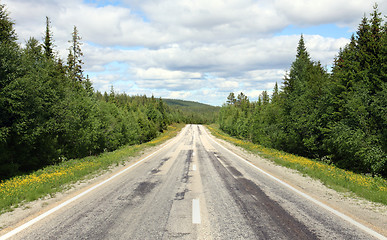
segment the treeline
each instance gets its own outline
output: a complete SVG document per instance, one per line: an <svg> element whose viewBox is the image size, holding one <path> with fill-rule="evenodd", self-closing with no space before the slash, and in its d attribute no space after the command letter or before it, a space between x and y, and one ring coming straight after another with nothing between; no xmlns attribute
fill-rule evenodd
<svg viewBox="0 0 387 240"><path fill-rule="evenodd" d="M285 77L281 89L276 83L272 96L264 91L256 102L252 102L242 93L235 97L234 93L230 94L225 105L221 108L219 121L221 129L230 134L269 147L334 164L342 168L364 173L375 175L387 176L387 78L386 74L387 60L387 27L376 5L370 19L364 16L355 35L351 37L350 43L340 51L334 61L332 71L328 72L319 62L312 61L307 51L302 35L298 45L296 58Z"/></svg>
<svg viewBox="0 0 387 240"><path fill-rule="evenodd" d="M37 169L47 165L73 158L78 158L116 149L122 145L142 143L152 139L165 129L173 122L180 122L185 119L176 111L171 110L161 99L149 98L145 96L129 96L125 94L117 94L113 90L109 93L94 92L92 85L83 72L82 48L81 38L75 26L69 42L69 52L66 61L59 58L55 53L52 33L49 18L46 19L46 31L41 44L37 39L30 38L22 48L17 42L17 35L4 5L0 5L0 180Z"/></svg>
<svg viewBox="0 0 387 240"><path fill-rule="evenodd" d="M180 121L184 122L188 124L210 124L216 122L218 118L218 114L221 107L217 107L209 105L196 102L182 100L172 99L163 99L165 103L171 107L171 109L178 113Z"/></svg>

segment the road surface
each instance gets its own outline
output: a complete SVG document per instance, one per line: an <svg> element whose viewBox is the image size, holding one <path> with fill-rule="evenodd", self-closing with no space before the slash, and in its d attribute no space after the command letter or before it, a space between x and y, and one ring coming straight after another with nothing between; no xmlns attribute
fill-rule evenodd
<svg viewBox="0 0 387 240"><path fill-rule="evenodd" d="M178 136L152 155L145 158L119 175L97 186L93 190L62 206L50 214L10 236L10 239L216 239L377 239L365 231L302 196L283 184L261 172L215 142L202 125L187 125Z"/></svg>

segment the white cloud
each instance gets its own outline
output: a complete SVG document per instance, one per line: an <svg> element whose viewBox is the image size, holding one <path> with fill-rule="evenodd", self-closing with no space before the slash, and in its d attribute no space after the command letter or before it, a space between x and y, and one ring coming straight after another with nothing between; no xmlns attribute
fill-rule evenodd
<svg viewBox="0 0 387 240"><path fill-rule="evenodd" d="M136 73L137 77L138 77L142 79L189 79L194 79L201 78L201 74L199 73L194 73L179 71L171 71L159 68L150 68L145 70L143 69L137 69Z"/></svg>
<svg viewBox="0 0 387 240"><path fill-rule="evenodd" d="M170 93L168 94L170 95L165 96L165 98L174 99L186 99L190 97L192 95L191 92L181 91L175 91Z"/></svg>
<svg viewBox="0 0 387 240"><path fill-rule="evenodd" d="M349 1L345 0L315 0L311 1L303 0L294 0L290 1L286 0L275 0L274 5L276 9L286 16L289 22L303 26L317 25L321 24L332 23L338 24L341 26L346 26L353 27L358 25L360 18L365 14L371 13L374 2L379 2L380 10L385 11L387 6L386 1L381 1L353 0Z"/></svg>
<svg viewBox="0 0 387 240"><path fill-rule="evenodd" d="M139 68L134 71L136 78L136 85L141 88L158 89L182 90L190 90L197 89L203 87L203 83L202 74L193 72L173 71L168 70L159 68L155 68L143 69Z"/></svg>
<svg viewBox="0 0 387 240"><path fill-rule="evenodd" d="M239 89L239 82L235 80L231 81L224 78L217 78L211 81L215 83L214 84L219 90L220 91L231 92L235 90L235 89Z"/></svg>
<svg viewBox="0 0 387 240"><path fill-rule="evenodd" d="M263 91L264 90L252 90L244 92L245 95L249 97L250 101L257 101L259 97Z"/></svg>
<svg viewBox="0 0 387 240"><path fill-rule="evenodd" d="M98 90L109 91L112 84L119 86L120 91L166 97L171 96L217 104L224 102L230 91L242 91L255 98L264 90L271 91L275 82L281 83L285 70L289 68L295 56L299 35L277 35L288 26L316 26L329 23L354 29L358 25L363 14L371 12L373 3L366 0L318 0L314 1L302 0L210 0L121 0L120 4L102 5L107 1L100 1L99 5L87 3L81 0L35 0L3 0L16 23L15 27L21 43L31 36L41 40L45 30L45 16L50 16L55 43L61 59L66 57L73 26L77 26L83 39L84 68ZM340 47L344 47L348 40L344 38L329 38L322 35L305 35L306 45L313 60L319 60L324 65L330 65ZM386 1L377 0L379 4L379 10L385 13L387 9Z"/></svg>

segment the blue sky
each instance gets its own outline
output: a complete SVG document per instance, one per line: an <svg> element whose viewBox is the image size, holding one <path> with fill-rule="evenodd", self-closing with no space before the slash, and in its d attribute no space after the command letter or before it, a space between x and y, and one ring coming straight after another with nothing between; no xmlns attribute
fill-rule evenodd
<svg viewBox="0 0 387 240"><path fill-rule="evenodd" d="M73 26L77 26L83 41L84 65L85 74L89 75L95 89L101 91L110 91L111 85L117 91L135 95L140 94L153 95L157 97L186 99L216 105L222 105L230 92L242 92L255 101L264 89L271 92L276 81L280 84L285 73L294 59L300 34L304 35L307 48L313 60L319 61L329 68L339 49L344 47L353 32L355 32L362 17L372 12L373 3L368 0L349 1L345 0L212 0L122 0L118 1L98 0L3 0L15 22L15 26L21 44L31 37L41 40L45 29L45 15L50 18L58 57L65 59ZM377 0L381 12L386 14L387 2Z"/></svg>
<svg viewBox="0 0 387 240"><path fill-rule="evenodd" d="M122 1L114 0L84 0L83 3L88 4L94 4L98 7L104 7L108 5L117 6L123 5Z"/></svg>
<svg viewBox="0 0 387 240"><path fill-rule="evenodd" d="M281 31L276 34L277 36L284 35L294 35L294 34L298 35L302 34L307 35L319 35L325 37L336 38L345 38L349 39L353 33L353 29L352 31L349 27L340 27L335 24L331 23L332 24L324 24L306 27L301 27L293 25L290 25L285 28Z"/></svg>

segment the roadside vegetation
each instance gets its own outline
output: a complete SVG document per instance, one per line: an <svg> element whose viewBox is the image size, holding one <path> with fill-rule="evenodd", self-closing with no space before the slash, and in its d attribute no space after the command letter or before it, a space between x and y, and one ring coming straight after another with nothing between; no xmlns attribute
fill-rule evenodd
<svg viewBox="0 0 387 240"><path fill-rule="evenodd" d="M60 59L55 52L50 20L46 17L46 30L41 42L31 37L23 46L18 44L14 24L4 4L0 5L0 213L27 201L31 201L68 188L71 184L106 170L111 166L123 163L131 156L137 154L146 147L156 145L177 134L184 123L213 123L218 117L221 130L242 140L235 139L221 133L219 129L210 126L213 133L285 166L293 168L319 179L327 185L338 190L351 191L367 199L386 204L387 150L387 82L386 74L387 54L387 27L376 7L369 20L365 16L350 43L338 53L330 73L320 63L311 60L302 36L298 45L296 58L281 87L276 84L271 98L265 90L256 102L249 100L242 92L237 96L230 94L225 105L221 109L210 106L175 100L165 100L144 96L132 96L112 90L102 93L94 90L89 78L83 72L83 58L81 37L75 25L70 38L67 59ZM283 151L299 155L288 154Z"/></svg>
<svg viewBox="0 0 387 240"><path fill-rule="evenodd" d="M202 123L202 112L192 112L188 115L180 109L170 107L163 100L145 96L130 96L124 93L117 93L112 86L110 92L94 91L92 84L83 70L82 38L75 25L69 37L68 54L67 59L61 59L56 52L50 19L46 16L46 30L41 41L31 37L23 46L18 43L18 39L14 24L4 4L0 4L0 213L11 209L22 203L34 200L67 189L73 183L92 176L108 169L112 166L123 163L146 147L156 145L176 135L188 119L193 123ZM210 123L209 117L205 122Z"/></svg>
<svg viewBox="0 0 387 240"><path fill-rule="evenodd" d="M250 141L238 139L227 134L219 129L218 125L213 124L207 126L213 135L219 138L227 141L245 149L264 158L272 161L279 165L294 169L301 173L321 181L325 185L337 191L350 193L368 200L381 203L387 205L387 181L380 177L374 177L362 174L355 173L350 171L341 169L331 164L326 163L291 154L285 152L255 144Z"/></svg>
<svg viewBox="0 0 387 240"><path fill-rule="evenodd" d="M115 166L123 165L127 164L131 157L140 155L142 151L149 147L158 145L176 136L185 124L172 124L166 130L156 138L146 143L135 145L128 145L111 152L103 153L97 156L90 156L85 158L68 160L41 169L27 175L17 176L7 180L0 182L0 214L13 209L25 203L39 199L71 188L74 183L91 178L95 176L103 173Z"/></svg>
<svg viewBox="0 0 387 240"><path fill-rule="evenodd" d="M14 23L10 17L5 5L0 3L0 180L5 180L15 176L29 173L49 165L60 163L69 159L83 158L89 156L97 156L102 153L112 151L125 145L134 145L144 143L156 138L171 124L187 121L187 117L180 110L172 109L163 100L145 96L132 96L122 93L116 93L112 86L110 92L102 93L94 90L88 76L83 73L83 66L82 39L75 25L72 34L69 33L68 55L66 60L59 58L56 53L50 19L46 17L46 30L41 42L31 37L22 47L17 41L17 35L14 29ZM189 115L192 122L199 121L201 113L193 113Z"/></svg>
<svg viewBox="0 0 387 240"><path fill-rule="evenodd" d="M387 41L387 25L384 14L379 13L376 4L369 18L364 16L356 32L345 47L341 49L334 61L330 72L317 61L312 60L306 48L303 36L301 36L297 49L297 54L288 72L284 77L282 85L276 84L271 96L264 90L257 101L251 101L242 93L236 95L231 93L219 113L219 121L220 129L233 136L250 141L256 144L313 159L322 164L327 163L334 169L338 168L382 178L387 178Z"/></svg>

